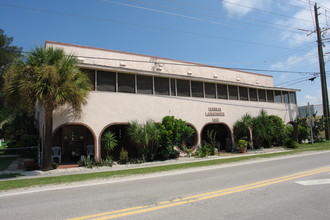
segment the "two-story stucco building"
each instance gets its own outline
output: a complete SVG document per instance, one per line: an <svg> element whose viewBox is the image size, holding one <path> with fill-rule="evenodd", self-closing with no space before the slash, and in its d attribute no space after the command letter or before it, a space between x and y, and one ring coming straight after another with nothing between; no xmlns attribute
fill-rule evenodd
<svg viewBox="0 0 330 220"><path fill-rule="evenodd" d="M269 114L279 115L286 124L297 116L296 90L292 89L274 87L272 76L176 60L118 51L47 41L46 47L62 48L68 54L75 54L79 62L79 66L90 78L94 86L88 97L88 102L84 107L81 115L78 119L64 107L57 109L53 115L53 128L54 146L59 146L62 150L62 162L78 161L81 155L86 155L88 146L93 147L95 159L101 158L104 154L101 145L101 138L103 133L108 130L114 132L119 140L120 147L124 146L134 156L135 150L126 135L126 129L129 122L133 120L144 122L149 119L160 122L163 117L169 115L185 120L195 130L195 134L187 144L193 147L199 145L209 129L215 129L217 133L217 140L220 149L224 149L232 144L232 127L235 121L239 120L246 113L257 116L262 108ZM43 127L43 121L40 121L40 133L42 140L44 136ZM39 115L44 114L40 110Z"/></svg>

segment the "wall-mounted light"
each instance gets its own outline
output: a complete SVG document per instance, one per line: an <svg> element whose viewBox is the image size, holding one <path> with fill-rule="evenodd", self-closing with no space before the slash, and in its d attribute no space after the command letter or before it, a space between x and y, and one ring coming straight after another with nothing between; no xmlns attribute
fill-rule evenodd
<svg viewBox="0 0 330 220"><path fill-rule="evenodd" d="M163 64L159 64L158 62L157 66L156 70L157 68L157 71L162 71Z"/></svg>
<svg viewBox="0 0 330 220"><path fill-rule="evenodd" d="M214 78L218 78L218 75L216 74L213 75Z"/></svg>
<svg viewBox="0 0 330 220"><path fill-rule="evenodd" d="M240 78L238 77L237 76L236 81L240 81Z"/></svg>
<svg viewBox="0 0 330 220"><path fill-rule="evenodd" d="M187 75L192 75L192 71L187 71Z"/></svg>
<svg viewBox="0 0 330 220"><path fill-rule="evenodd" d="M256 80L256 84L259 84L259 82L260 81Z"/></svg>
<svg viewBox="0 0 330 220"><path fill-rule="evenodd" d="M78 57L77 59L78 63L84 63L84 58Z"/></svg>
<svg viewBox="0 0 330 220"><path fill-rule="evenodd" d="M125 67L126 65L126 63L122 62L120 62L120 66Z"/></svg>

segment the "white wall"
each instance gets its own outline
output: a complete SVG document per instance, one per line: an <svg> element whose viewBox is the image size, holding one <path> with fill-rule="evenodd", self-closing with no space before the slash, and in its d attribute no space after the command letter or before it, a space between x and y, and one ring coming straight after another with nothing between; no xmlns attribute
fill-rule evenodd
<svg viewBox="0 0 330 220"><path fill-rule="evenodd" d="M185 121L192 124L197 130L199 136L204 125L211 123L215 119L221 123L225 123L232 129L233 123L241 118L244 114L248 113L253 116L257 116L261 109L265 109L268 114L278 115L286 123L295 118L297 110L296 105L280 103L272 103L215 99L162 96L134 94L106 92L91 92L88 99L88 103L84 107L80 118L75 117L63 107L58 109L54 114L54 129L68 122L78 122L89 126L94 132L97 139L97 145L99 145L101 132L110 124L117 123L126 123L133 120L137 120L141 122L151 119L159 123L163 117L168 115L172 115ZM209 107L220 108L226 116L205 116Z"/></svg>

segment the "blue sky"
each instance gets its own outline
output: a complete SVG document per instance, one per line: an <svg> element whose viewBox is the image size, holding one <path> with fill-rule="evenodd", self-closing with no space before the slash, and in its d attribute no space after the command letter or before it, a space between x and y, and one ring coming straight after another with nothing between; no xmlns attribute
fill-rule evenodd
<svg viewBox="0 0 330 220"><path fill-rule="evenodd" d="M307 80L319 72L316 39L316 34L306 35L314 30L313 15L313 4L309 5L307 0L202 0L80 0L58 0L54 1L36 0L0 0L0 28L5 30L5 34L14 37L14 45L22 46L25 52L36 46L42 46L46 40L131 52L225 67L235 68L258 69L252 72L268 74L274 76L274 85L292 88L301 89L297 96L299 105L312 104L322 104L320 82L319 76L312 82ZM321 26L323 28L329 27L330 21L330 0L318 0ZM330 52L330 39L324 41L324 53ZM325 61L330 60L329 54L325 54ZM324 38L329 38L328 32L324 32ZM327 76L329 86L330 70ZM275 70L273 71L258 71L260 70ZM328 69L330 61L325 67Z"/></svg>

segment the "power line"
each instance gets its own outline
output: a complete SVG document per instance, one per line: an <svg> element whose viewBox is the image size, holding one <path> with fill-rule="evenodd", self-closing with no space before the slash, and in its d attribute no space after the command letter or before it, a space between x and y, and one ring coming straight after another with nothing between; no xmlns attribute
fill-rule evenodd
<svg viewBox="0 0 330 220"><path fill-rule="evenodd" d="M220 68L236 70L247 71L266 72L286 73L290 73L309 74L319 74L316 72L294 71L288 71L260 69L247 68L233 67L222 67L207 65L195 63L191 63L188 61L179 61L179 60L176 62L185 62L183 63L163 62L161 62L157 60L156 63L165 65L184 66L204 67L216 68ZM79 58L94 59L105 60L120 61L127 62L146 63L155 63L155 61L134 60L130 59L125 59L111 58L103 57L83 56L73 56ZM22 53L26 53L27 54L31 52L26 51L22 51ZM165 58L158 58L161 59L167 59Z"/></svg>
<svg viewBox="0 0 330 220"><path fill-rule="evenodd" d="M284 4L297 8L307 11L309 11L311 10L303 7L302 7L292 4L289 3L284 1L278 0L274 0L283 4Z"/></svg>
<svg viewBox="0 0 330 220"><path fill-rule="evenodd" d="M309 76L305 77L307 76L300 78L284 82L280 83L274 86L278 87L279 85L279 87L282 86L286 86L287 84L294 83L298 81L304 80L303 81L307 80L314 81L314 80L316 76L312 77L312 78Z"/></svg>
<svg viewBox="0 0 330 220"><path fill-rule="evenodd" d="M237 17L242 18L243 16L245 20L246 19L250 20L264 23L279 26L291 28L297 30L299 30L303 28L299 28L286 25L277 23L274 23L260 19L253 18L243 15L239 15L226 12L225 14L231 17ZM204 10L212 12L220 13L224 13L213 9L197 6L189 3L183 2L179 2L175 0L164 0L166 1L181 5L187 6L190 7Z"/></svg>
<svg viewBox="0 0 330 220"><path fill-rule="evenodd" d="M210 23L228 26L231 26L235 28L241 28L236 26L223 23L219 23L218 21L213 21L195 17L191 16L188 16L171 12L158 10L150 8L142 7L139 6L116 2L109 0L103 0L103 2L105 2L119 5L123 6L136 8L140 9L145 10L172 15L195 20L205 21ZM231 20L234 22L246 24L261 27L272 29L281 30L296 33L301 33L302 29L284 25L281 25L289 28L294 30L291 30L264 25L253 23L243 21ZM186 12L187 10L184 11L180 9L166 6L152 3L143 2L135 0L125 0L128 1L135 2L137 3L155 6L163 8L175 10L183 12ZM228 19L218 16L212 16L208 14L197 13L190 10L189 13L193 13L195 14L213 18L220 19ZM271 24L275 25L273 24L275 23L270 23Z"/></svg>
<svg viewBox="0 0 330 220"><path fill-rule="evenodd" d="M255 45L275 48L289 50L293 50L293 49L280 46L278 46L270 44L266 44L255 42L247 41L236 39L223 37L212 35L200 33L185 31L174 29L157 26L141 24L110 19L99 18L88 16L75 14L60 12L49 10L34 8L27 7L23 6L15 5L10 4L0 3L0 5L7 7L19 8L21 9L40 12L45 13L75 17L99 21L108 22L118 23L128 25L135 26L152 29L158 29L160 30L174 32L197 36L223 40L230 41L239 42L245 44Z"/></svg>
<svg viewBox="0 0 330 220"><path fill-rule="evenodd" d="M221 1L228 4L230 4L235 5L241 7L248 8L254 10L260 11L266 13L273 14L279 16L290 18L303 21L308 22L312 22L312 21L304 19L294 17L282 14L276 13L277 12L268 11L263 9L251 7L249 6L243 5L236 3L230 2L223 0Z"/></svg>

